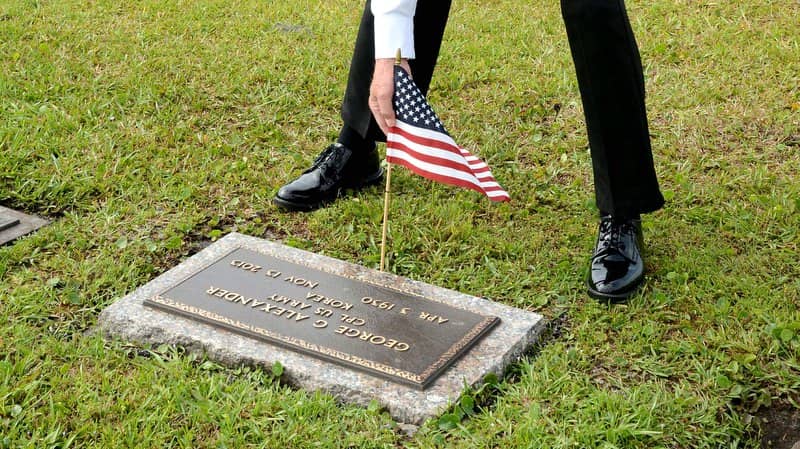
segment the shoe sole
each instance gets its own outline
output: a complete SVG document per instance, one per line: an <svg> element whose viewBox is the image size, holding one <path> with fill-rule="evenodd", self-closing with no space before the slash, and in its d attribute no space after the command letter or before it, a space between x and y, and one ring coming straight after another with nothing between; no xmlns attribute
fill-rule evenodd
<svg viewBox="0 0 800 449"><path fill-rule="evenodd" d="M286 200L276 196L273 200L274 204L282 209L289 211L296 212L309 212L319 208L323 206L332 200L325 201L312 204L304 203L297 203Z"/></svg>
<svg viewBox="0 0 800 449"><path fill-rule="evenodd" d="M273 203L283 209L295 212L310 212L316 210L329 204L341 197L344 190L357 190L380 183L383 177L383 169L380 169L378 173L357 184L344 186L340 190L334 197L323 199L315 203L302 203L294 202L275 196L273 199Z"/></svg>
<svg viewBox="0 0 800 449"><path fill-rule="evenodd" d="M640 280L637 285L627 292L614 294L600 292L589 287L587 287L587 294L592 298L601 302L617 304L627 302L627 300L637 292L641 286L643 280Z"/></svg>
<svg viewBox="0 0 800 449"><path fill-rule="evenodd" d="M630 293L624 294L619 294L615 295L602 293L591 289L587 289L587 294L592 298L601 302L617 304L626 302L632 296L635 291Z"/></svg>

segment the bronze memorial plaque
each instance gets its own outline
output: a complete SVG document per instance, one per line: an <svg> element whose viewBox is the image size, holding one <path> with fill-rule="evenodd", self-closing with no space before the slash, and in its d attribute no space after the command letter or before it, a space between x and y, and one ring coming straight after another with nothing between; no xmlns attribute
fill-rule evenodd
<svg viewBox="0 0 800 449"><path fill-rule="evenodd" d="M145 300L145 304L272 343L384 377L422 390L488 331L500 321L498 317L481 315L407 292L346 277L242 248L235 248L196 273L159 294Z"/></svg>

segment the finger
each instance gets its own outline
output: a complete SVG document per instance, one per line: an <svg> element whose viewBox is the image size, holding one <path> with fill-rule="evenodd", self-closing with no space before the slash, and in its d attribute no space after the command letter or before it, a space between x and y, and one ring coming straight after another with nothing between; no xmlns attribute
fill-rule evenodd
<svg viewBox="0 0 800 449"><path fill-rule="evenodd" d="M392 95L383 95L378 97L379 107L385 123L388 128L394 127L396 119L394 109L392 103Z"/></svg>
<svg viewBox="0 0 800 449"><path fill-rule="evenodd" d="M404 59L401 64L401 68L402 66L408 74L409 76L409 78L413 79L413 74L409 63L407 59Z"/></svg>
<svg viewBox="0 0 800 449"><path fill-rule="evenodd" d="M383 114L380 108L380 103L375 95L370 95L368 103L369 103L369 107L376 122L381 130L384 134L388 134L389 130L389 126L387 124Z"/></svg>

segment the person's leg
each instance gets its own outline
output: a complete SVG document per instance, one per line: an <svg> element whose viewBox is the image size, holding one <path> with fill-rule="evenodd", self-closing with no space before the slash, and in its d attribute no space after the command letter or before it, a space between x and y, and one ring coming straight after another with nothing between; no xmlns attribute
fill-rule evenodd
<svg viewBox="0 0 800 449"><path fill-rule="evenodd" d="M385 137L375 122L368 105L369 90L374 67L374 32L373 17L370 11L370 1L367 2L358 33L351 63L347 86L341 110L344 126L349 128L368 141L385 141ZM414 81L424 94L427 93L438 57L451 3L451 0L418 0L414 21L414 35L416 58L410 61Z"/></svg>
<svg viewBox="0 0 800 449"><path fill-rule="evenodd" d="M601 299L620 300L629 297L643 280L644 265L640 255L641 233L639 214L654 211L662 207L664 201L659 189L653 162L645 106L645 91L643 73L638 49L622 0L561 0L561 6L582 99L592 158L596 201L602 216L598 239L588 280L590 295Z"/></svg>
<svg viewBox="0 0 800 449"><path fill-rule="evenodd" d="M277 205L290 210L311 211L336 199L344 188L358 188L379 182L382 176L376 145L376 141L385 141L385 137L378 127L368 106L369 90L374 69L374 20L367 0L357 36L341 112L344 124L335 144L329 146L300 177L282 187L278 192L274 200ZM418 0L414 21L414 34L416 58L410 61L413 77L422 91L427 92L436 63L450 7L450 0Z"/></svg>
<svg viewBox="0 0 800 449"><path fill-rule="evenodd" d="M562 11L572 53L583 104L592 158L597 206L601 211L616 216L632 217L659 209L663 204L653 164L645 105L645 91L643 73L638 49L622 0L562 0Z"/></svg>

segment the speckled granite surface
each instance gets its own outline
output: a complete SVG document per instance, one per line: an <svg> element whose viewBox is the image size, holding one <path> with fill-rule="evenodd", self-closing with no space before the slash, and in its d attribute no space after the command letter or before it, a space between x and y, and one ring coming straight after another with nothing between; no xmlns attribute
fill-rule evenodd
<svg viewBox="0 0 800 449"><path fill-rule="evenodd" d="M285 367L284 380L295 387L326 392L345 402L366 405L372 400L378 401L399 422L419 425L427 419L437 416L459 397L466 385L475 386L489 373L501 375L508 364L514 362L537 338L544 325L544 320L540 315L464 294L268 241L236 233L231 233L167 272L109 306L99 317L98 329L107 336L144 344L168 344L181 346L189 350L205 352L210 358L230 366L245 364L269 367L277 360ZM334 364L317 358L144 306L143 300L161 292L211 263L234 248L243 248L307 265L323 267L326 271L373 283L409 291L448 304L486 315L493 315L502 319L500 323L423 391Z"/></svg>

